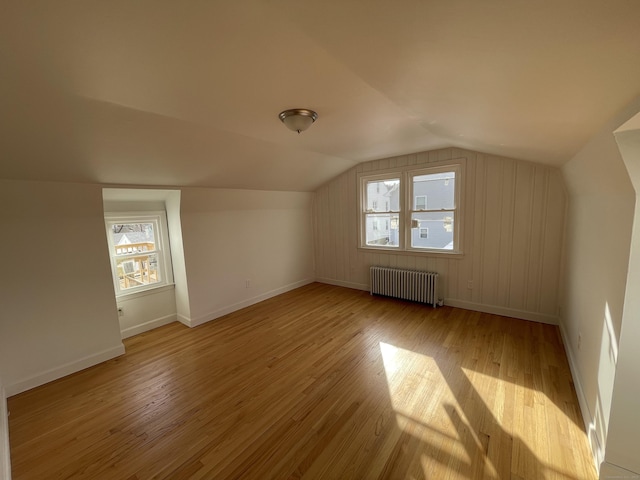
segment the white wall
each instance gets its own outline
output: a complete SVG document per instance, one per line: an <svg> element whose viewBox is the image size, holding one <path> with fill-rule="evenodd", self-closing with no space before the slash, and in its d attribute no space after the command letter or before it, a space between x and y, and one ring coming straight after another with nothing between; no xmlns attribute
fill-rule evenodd
<svg viewBox="0 0 640 480"><path fill-rule="evenodd" d="M119 315L119 321L122 338L127 338L161 326L176 321L176 302L174 285L170 285L147 291L141 292L131 295L122 296L117 298L117 306L122 309Z"/></svg>
<svg viewBox="0 0 640 480"><path fill-rule="evenodd" d="M169 234L173 268L173 274L175 286L175 303L177 319L183 323L188 325L191 319L187 273L184 256L184 249L181 218L181 191L173 191L167 195L165 201L167 213L167 219Z"/></svg>
<svg viewBox="0 0 640 480"><path fill-rule="evenodd" d="M6 273L0 281L0 302L3 306L0 327L0 373L9 396L124 353L110 267L104 222L102 188L96 185L1 180L0 185L0 219L3 229L0 260ZM311 217L312 193L280 192L188 188L180 192L171 192L166 199L176 282L176 297L172 299L168 289L144 305L130 306L131 315L157 317L166 311L178 311L181 321L193 326L314 280ZM125 329L135 329L139 324L123 324Z"/></svg>
<svg viewBox="0 0 640 480"><path fill-rule="evenodd" d="M635 193L613 134L614 130L638 110L637 101L605 125L562 169L569 191L569 204L567 228L563 312L561 316L561 329L593 451L598 465L604 460L614 388L614 382L624 307L635 201Z"/></svg>
<svg viewBox="0 0 640 480"><path fill-rule="evenodd" d="M560 274L566 194L560 172L556 168L454 148L439 150L362 163L317 190L314 205L314 218L317 243L315 252L316 272L319 281L363 289L368 289L370 264L433 271L440 273L441 294L449 305L557 324L560 284ZM459 158L467 158L463 192L463 257L436 256L404 252L390 253L358 249L357 173L362 172L379 172L390 168L424 164Z"/></svg>
<svg viewBox="0 0 640 480"><path fill-rule="evenodd" d="M0 222L2 226L0 257L3 273L0 279L0 303L2 307L0 326L0 375L9 396L121 354L124 350L121 340L105 235L101 188L93 185L0 180Z"/></svg>
<svg viewBox="0 0 640 480"><path fill-rule="evenodd" d="M184 188L182 192L181 207L182 229L185 263L189 288L190 325L197 325L235 310L313 281L313 240L311 224L311 193L257 191L222 189Z"/></svg>
<svg viewBox="0 0 640 480"><path fill-rule="evenodd" d="M625 298L617 361L605 455L605 466L610 469L614 467L622 467L629 472L635 472L635 477L640 478L640 458L638 454L640 443L640 414L638 410L638 399L640 399L640 350L637 345L640 338L640 253L640 201L636 195L635 211ZM640 123L640 113L629 124L637 125L636 129L616 133L616 139L636 191L640 191L640 128L637 127Z"/></svg>

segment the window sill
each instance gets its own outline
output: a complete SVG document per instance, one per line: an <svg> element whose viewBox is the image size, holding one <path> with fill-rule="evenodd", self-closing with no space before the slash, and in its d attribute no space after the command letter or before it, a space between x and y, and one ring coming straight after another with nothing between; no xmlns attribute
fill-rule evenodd
<svg viewBox="0 0 640 480"><path fill-rule="evenodd" d="M116 295L116 301L122 301L133 300L137 298L160 293L171 290L174 290L176 284L170 283L172 284L165 284L158 286L154 286L132 292L120 293Z"/></svg>
<svg viewBox="0 0 640 480"><path fill-rule="evenodd" d="M444 257L459 259L464 258L464 253L460 251L446 251L424 250L404 249L385 247L371 247L357 246L358 250L365 252L371 253L375 252L396 255L414 255L421 256Z"/></svg>

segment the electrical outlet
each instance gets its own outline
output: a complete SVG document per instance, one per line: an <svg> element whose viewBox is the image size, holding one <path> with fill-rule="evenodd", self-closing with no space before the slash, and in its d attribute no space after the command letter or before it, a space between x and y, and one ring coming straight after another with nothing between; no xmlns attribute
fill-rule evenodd
<svg viewBox="0 0 640 480"><path fill-rule="evenodd" d="M124 312L122 307L118 307L118 316L122 317L123 315L124 317Z"/></svg>
<svg viewBox="0 0 640 480"><path fill-rule="evenodd" d="M251 285L249 284L251 283L250 280L247 279L246 281L245 288L248 288L246 289L250 288Z"/></svg>
<svg viewBox="0 0 640 480"><path fill-rule="evenodd" d="M582 338L582 334L580 333L582 332L578 333L577 346L578 350L582 349L581 348Z"/></svg>
<svg viewBox="0 0 640 480"><path fill-rule="evenodd" d="M473 280L468 280L467 284L467 288L469 289L473 289Z"/></svg>

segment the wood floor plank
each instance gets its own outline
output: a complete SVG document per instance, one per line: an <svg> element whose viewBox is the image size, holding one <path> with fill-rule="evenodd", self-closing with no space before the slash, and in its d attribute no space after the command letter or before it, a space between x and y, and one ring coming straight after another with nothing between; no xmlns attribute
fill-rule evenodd
<svg viewBox="0 0 640 480"><path fill-rule="evenodd" d="M8 399L13 479L333 479L542 479L587 480L596 478L564 349L557 327L449 307L434 308L329 285L312 284L260 303L190 330L177 322L125 340L126 355Z"/></svg>

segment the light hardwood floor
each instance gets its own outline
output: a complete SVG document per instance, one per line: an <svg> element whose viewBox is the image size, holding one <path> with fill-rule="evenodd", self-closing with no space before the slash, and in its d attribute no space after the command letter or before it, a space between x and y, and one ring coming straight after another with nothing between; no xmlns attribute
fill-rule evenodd
<svg viewBox="0 0 640 480"><path fill-rule="evenodd" d="M314 283L190 330L176 323L125 340L126 355L9 399L11 452L14 480L81 478L120 480L179 479L542 479L585 480L596 479L567 362L557 327L447 307L437 308L369 295L365 292Z"/></svg>

